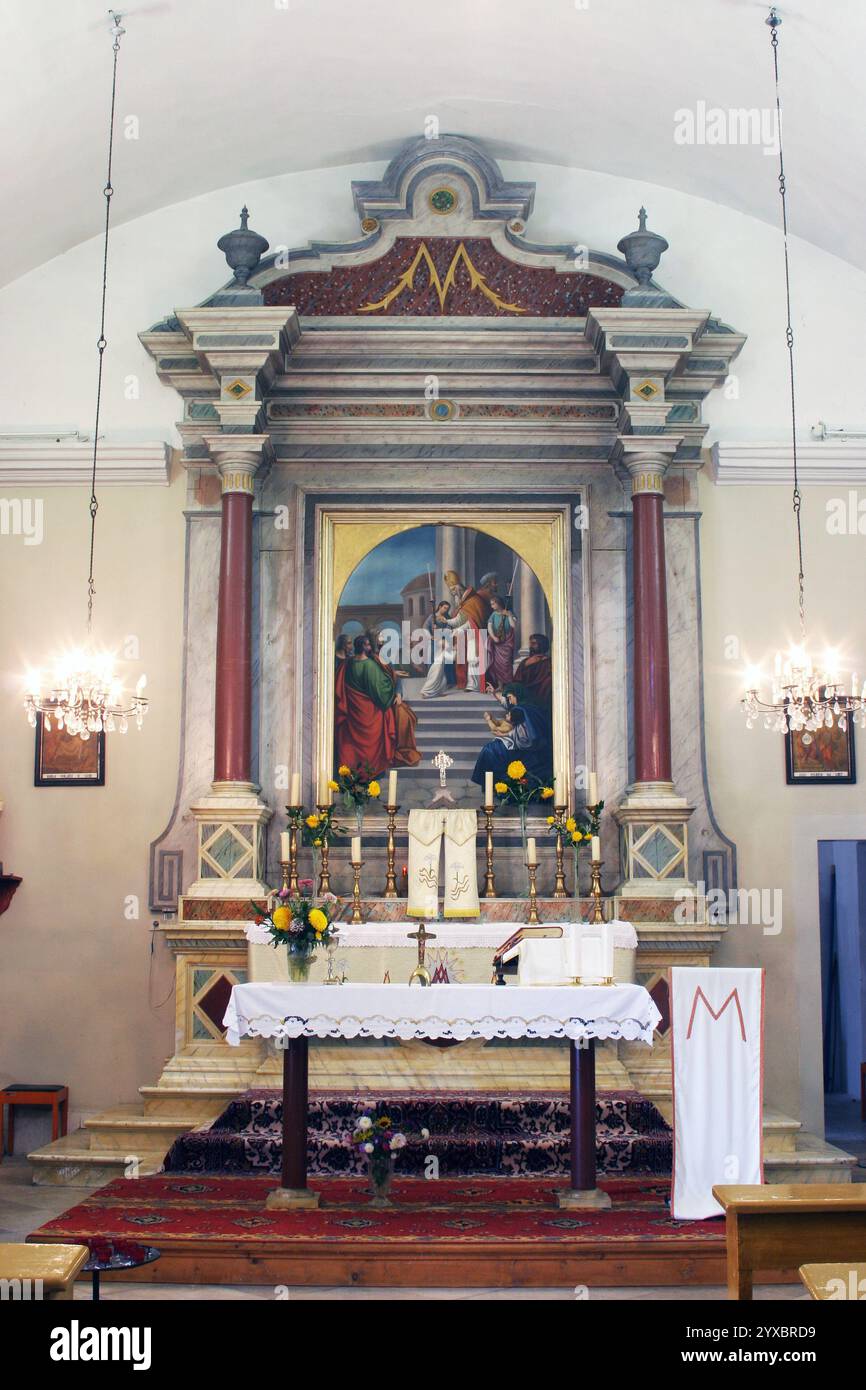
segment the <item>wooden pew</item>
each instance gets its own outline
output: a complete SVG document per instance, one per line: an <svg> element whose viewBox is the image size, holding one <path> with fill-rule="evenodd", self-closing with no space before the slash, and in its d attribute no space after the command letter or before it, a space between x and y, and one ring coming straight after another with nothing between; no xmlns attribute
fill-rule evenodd
<svg viewBox="0 0 866 1390"><path fill-rule="evenodd" d="M713 1194L726 1214L728 1298L739 1300L751 1299L755 1271L794 1272L804 1263L862 1260L866 1252L866 1185L836 1184L782 1184L742 1186L732 1185L713 1186Z"/></svg>
<svg viewBox="0 0 866 1390"><path fill-rule="evenodd" d="M0 1276L6 1297L16 1300L31 1301L72 1300L75 1279L89 1257L89 1250L87 1246L68 1244L0 1243Z"/></svg>

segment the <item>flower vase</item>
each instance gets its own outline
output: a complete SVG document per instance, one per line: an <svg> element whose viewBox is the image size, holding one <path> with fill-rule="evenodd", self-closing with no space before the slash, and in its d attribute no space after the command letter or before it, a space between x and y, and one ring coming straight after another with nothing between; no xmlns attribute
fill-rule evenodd
<svg viewBox="0 0 866 1390"><path fill-rule="evenodd" d="M355 811L357 834L359 837L363 837L363 826L365 810L363 801L355 803Z"/></svg>
<svg viewBox="0 0 866 1390"><path fill-rule="evenodd" d="M289 982L300 983L307 982L309 975L313 957L313 949L306 947L294 947L290 945L287 947Z"/></svg>
<svg viewBox="0 0 866 1390"><path fill-rule="evenodd" d="M392 1203L390 1196L394 1170L393 1159L391 1155L376 1154L375 1159L368 1159L368 1187L371 1195L370 1206L376 1208L390 1207Z"/></svg>

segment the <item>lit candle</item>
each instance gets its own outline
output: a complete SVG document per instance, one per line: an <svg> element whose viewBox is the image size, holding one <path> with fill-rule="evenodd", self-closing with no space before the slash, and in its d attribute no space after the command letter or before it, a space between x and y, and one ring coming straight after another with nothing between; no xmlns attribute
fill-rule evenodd
<svg viewBox="0 0 866 1390"><path fill-rule="evenodd" d="M396 770L389 771L388 788L388 806L397 806L397 777L398 775Z"/></svg>
<svg viewBox="0 0 866 1390"><path fill-rule="evenodd" d="M600 838L594 834L591 838L591 857L593 861L600 861Z"/></svg>
<svg viewBox="0 0 866 1390"><path fill-rule="evenodd" d="M290 856L290 836L288 831L283 831L280 835L280 852L281 862L285 863L289 862Z"/></svg>
<svg viewBox="0 0 866 1390"><path fill-rule="evenodd" d="M354 836L351 840L351 860L354 866L361 863L361 840L360 836Z"/></svg>
<svg viewBox="0 0 866 1390"><path fill-rule="evenodd" d="M301 776L299 772L293 772L291 778L289 804L293 807L301 806Z"/></svg>
<svg viewBox="0 0 866 1390"><path fill-rule="evenodd" d="M484 798L484 805L488 807L493 806L493 775L492 771L485 771Z"/></svg>
<svg viewBox="0 0 866 1390"><path fill-rule="evenodd" d="M537 865L537 854L536 839L531 837L527 839L527 863L530 865Z"/></svg>
<svg viewBox="0 0 866 1390"><path fill-rule="evenodd" d="M590 771L588 775L588 806L595 806L598 802L598 794L597 775L595 771Z"/></svg>

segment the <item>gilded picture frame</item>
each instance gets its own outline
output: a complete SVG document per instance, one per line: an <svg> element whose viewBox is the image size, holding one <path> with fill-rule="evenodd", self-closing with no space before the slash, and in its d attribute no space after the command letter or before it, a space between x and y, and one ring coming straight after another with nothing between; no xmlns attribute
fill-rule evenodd
<svg viewBox="0 0 866 1390"><path fill-rule="evenodd" d="M570 529L571 507L566 503L540 506L512 501L499 507L419 502L360 508L340 503L321 503L315 510L316 597L315 664L316 705L313 774L316 787L333 774L335 702L333 682L335 622L341 594L351 574L366 556L384 541L403 532L433 525L470 528L505 544L532 569L544 593L550 618L550 652L552 660L552 750L557 803L572 806L574 757L571 692L574 675L568 616L572 613Z"/></svg>

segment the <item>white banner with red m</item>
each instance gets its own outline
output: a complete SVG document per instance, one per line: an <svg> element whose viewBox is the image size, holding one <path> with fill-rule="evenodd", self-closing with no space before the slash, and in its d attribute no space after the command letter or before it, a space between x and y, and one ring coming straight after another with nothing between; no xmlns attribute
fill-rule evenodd
<svg viewBox="0 0 866 1390"><path fill-rule="evenodd" d="M763 1020L764 970L757 969L672 967L670 996L674 1116L674 1146L671 1215L680 1221L718 1216L723 1211L712 1195L713 1184L757 1184L763 1182L762 1120L763 1100Z"/></svg>

